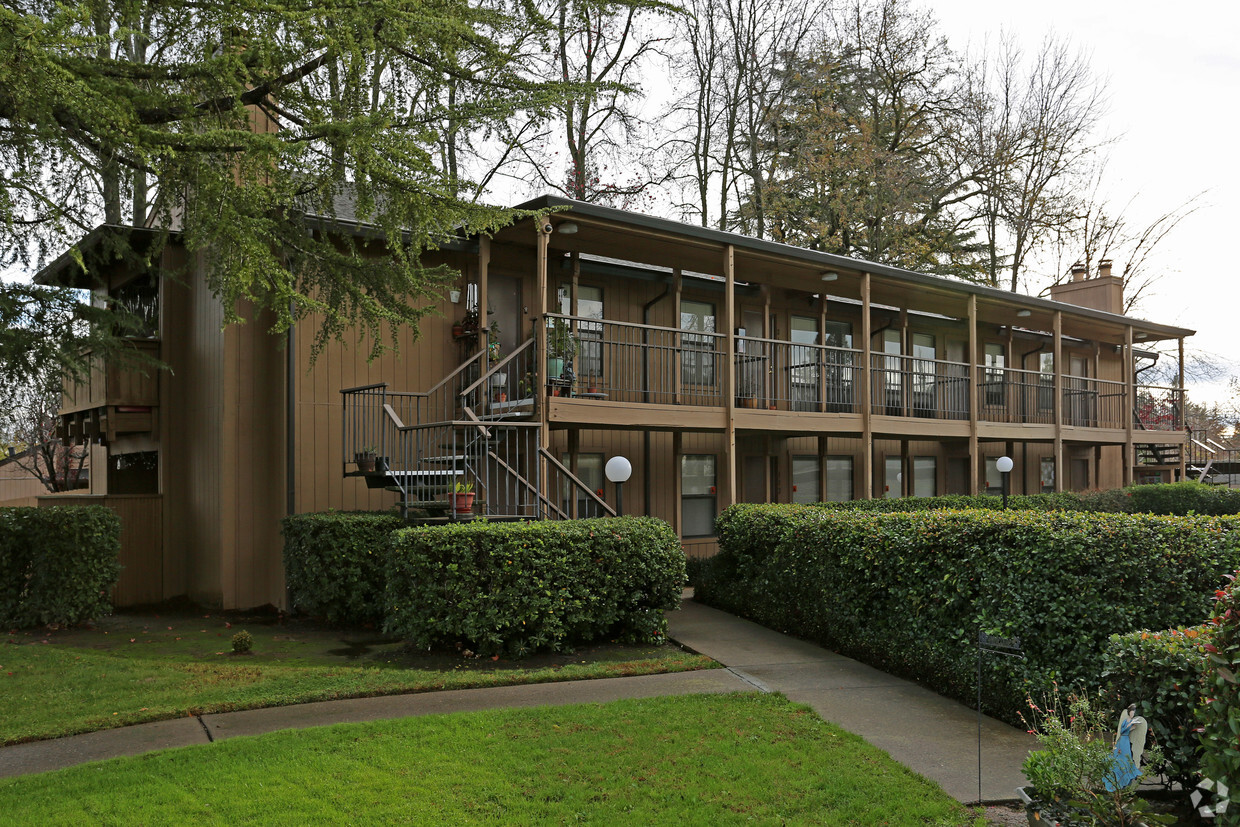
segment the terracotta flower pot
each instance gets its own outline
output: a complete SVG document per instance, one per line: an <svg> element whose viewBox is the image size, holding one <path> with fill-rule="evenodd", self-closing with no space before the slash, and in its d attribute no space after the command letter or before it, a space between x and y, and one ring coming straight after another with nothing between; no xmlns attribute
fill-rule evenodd
<svg viewBox="0 0 1240 827"><path fill-rule="evenodd" d="M454 513L458 515L471 513L473 508L475 492L457 492L452 494L453 508Z"/></svg>

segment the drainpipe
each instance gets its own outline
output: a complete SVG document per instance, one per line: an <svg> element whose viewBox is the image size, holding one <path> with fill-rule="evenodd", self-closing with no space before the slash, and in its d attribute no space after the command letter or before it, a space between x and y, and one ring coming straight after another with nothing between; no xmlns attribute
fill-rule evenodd
<svg viewBox="0 0 1240 827"><path fill-rule="evenodd" d="M652 480L651 459L652 451L650 430L643 431L643 488L644 512L648 517L651 512L651 490ZM654 305L669 295L673 285L669 282L662 293L643 305L643 325L649 325L649 314ZM650 396L649 387L649 366L647 358L643 358L642 366L644 398L648 404ZM643 328L643 350L647 351L649 332Z"/></svg>

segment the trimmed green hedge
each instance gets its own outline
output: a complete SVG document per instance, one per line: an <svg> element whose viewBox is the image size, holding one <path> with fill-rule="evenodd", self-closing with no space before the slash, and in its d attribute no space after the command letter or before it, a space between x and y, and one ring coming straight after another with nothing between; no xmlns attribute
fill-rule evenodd
<svg viewBox="0 0 1240 827"><path fill-rule="evenodd" d="M1208 656L1205 672L1205 690L1208 701L1198 709L1198 720L1202 727L1202 776L1231 785L1231 807L1217 820L1224 825L1240 825L1240 807L1236 806L1236 780L1240 778L1240 588L1237 571L1227 589L1217 591L1214 609L1209 623L1213 628L1212 642L1205 646Z"/></svg>
<svg viewBox="0 0 1240 827"><path fill-rule="evenodd" d="M685 575L685 557L670 525L649 517L621 518L491 524L476 522L403 530L396 535L387 573L385 631L400 636L421 647L459 643L481 654L509 653L519 655L545 649L562 650L573 644L607 637L660 642L667 630L663 610L678 607Z"/></svg>
<svg viewBox="0 0 1240 827"><path fill-rule="evenodd" d="M1232 515L1240 513L1240 491L1190 481L1168 484L1136 485L1123 490L1130 499L1129 510L1135 513L1150 513L1172 515L1186 515L1192 513L1202 515Z"/></svg>
<svg viewBox="0 0 1240 827"><path fill-rule="evenodd" d="M775 628L801 635L896 674L908 675L947 695L968 702L976 697L977 633L1022 637L1027 661L988 657L984 693L989 709L1014 722L1028 692L1041 693L1050 683L1100 685L1101 655L1111 634L1142 628L1166 628L1199 622L1224 574L1240 565L1240 519L1014 511L931 511L879 514L791 505L744 505L728 508L716 521L721 549L697 585L699 599Z"/></svg>
<svg viewBox="0 0 1240 827"><path fill-rule="evenodd" d="M1102 659L1104 687L1117 711L1135 702L1138 714L1146 719L1151 733L1163 753L1163 763L1158 769L1171 783L1179 783L1184 790L1193 787L1199 779L1199 742L1195 713L1202 696L1202 673L1206 659L1205 646L1210 642L1212 629L1209 625L1156 631L1141 630L1111 637Z"/></svg>
<svg viewBox="0 0 1240 827"><path fill-rule="evenodd" d="M377 624L382 621L386 558L393 532L407 525L396 515L373 512L327 512L287 516L283 521L285 575L292 609L339 624L350 625Z"/></svg>
<svg viewBox="0 0 1240 827"><path fill-rule="evenodd" d="M103 506L60 506L43 508L23 507L0 508L0 625L7 627L29 627L51 624L75 624L106 614L111 610L110 592L119 577L120 521L115 512Z"/></svg>

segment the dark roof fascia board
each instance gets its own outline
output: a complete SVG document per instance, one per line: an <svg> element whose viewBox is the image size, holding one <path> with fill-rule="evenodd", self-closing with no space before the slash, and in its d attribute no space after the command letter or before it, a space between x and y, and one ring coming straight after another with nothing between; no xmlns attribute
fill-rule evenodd
<svg viewBox="0 0 1240 827"><path fill-rule="evenodd" d="M386 240L386 234L379 226L359 221L312 214L307 214L303 220L309 229L327 233L335 233L368 239ZM477 253L479 248L476 238L467 238L456 235L436 243L436 249ZM402 241L408 243L413 235L406 231L402 235Z"/></svg>
<svg viewBox="0 0 1240 827"><path fill-rule="evenodd" d="M514 209L532 211L571 208L569 213L561 212L561 216L575 212L581 215L639 227L798 260L828 268L834 267L885 276L916 285L974 295L1019 306L1049 311L1065 311L1078 316L1120 325L1128 325L1169 339L1194 335L1196 331L1135 319L1120 315L962 281L957 281L857 259L690 224L551 195L544 195L518 205Z"/></svg>
<svg viewBox="0 0 1240 827"><path fill-rule="evenodd" d="M106 235L114 233L123 233L136 236L148 244L165 231L149 228L120 225L101 224L89 232L54 260L38 271L33 278L34 283L46 286L68 286L80 289L89 289L76 284L63 285L56 280L65 271L73 268L78 271L76 281L90 274L82 272L73 253L76 248L83 260L89 260L90 254L100 247ZM167 231L168 238L179 238L179 233L175 231ZM102 283L96 281L94 286L101 287Z"/></svg>

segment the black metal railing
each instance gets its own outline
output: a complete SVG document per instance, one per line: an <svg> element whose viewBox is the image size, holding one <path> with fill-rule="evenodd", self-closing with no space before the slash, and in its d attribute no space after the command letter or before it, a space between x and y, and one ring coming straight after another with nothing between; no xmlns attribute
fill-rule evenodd
<svg viewBox="0 0 1240 827"><path fill-rule="evenodd" d="M969 366L963 363L894 354L871 354L871 412L879 415L958 420L969 418Z"/></svg>

